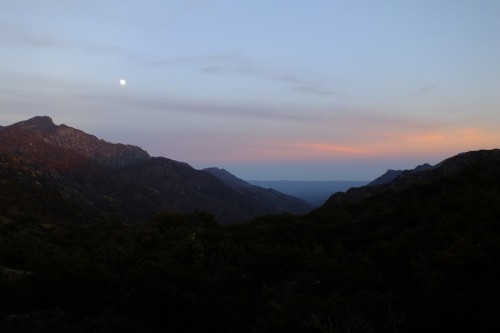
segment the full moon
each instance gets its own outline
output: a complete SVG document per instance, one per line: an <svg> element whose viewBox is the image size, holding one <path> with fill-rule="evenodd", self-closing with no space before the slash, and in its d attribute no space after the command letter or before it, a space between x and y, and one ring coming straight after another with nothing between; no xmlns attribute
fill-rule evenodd
<svg viewBox="0 0 500 333"><path fill-rule="evenodd" d="M119 83L121 84L119 85L125 86L127 82L126 81L125 79L120 79Z"/></svg>

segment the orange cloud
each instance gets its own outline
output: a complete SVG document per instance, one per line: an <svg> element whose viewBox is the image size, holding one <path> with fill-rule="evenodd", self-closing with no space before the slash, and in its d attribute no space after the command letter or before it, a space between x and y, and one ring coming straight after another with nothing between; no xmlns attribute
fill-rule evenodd
<svg viewBox="0 0 500 333"><path fill-rule="evenodd" d="M367 150L354 146L341 145L325 142L306 142L288 141L280 139L276 140L255 140L249 144L249 142L229 141L222 143L209 140L205 140L202 146L199 142L191 147L197 150L197 155L196 162L203 162L216 160L222 162L264 162L308 160L316 161L364 155L368 154ZM183 159L182 151L179 151L175 158ZM214 153L214 151L206 147L218 146L218 150Z"/></svg>
<svg viewBox="0 0 500 333"><path fill-rule="evenodd" d="M376 155L405 154L409 155L414 154L443 152L446 156L447 151L453 153L470 150L495 148L500 142L500 134L482 131L476 128L445 128L441 130L421 131L410 133L408 131L400 132L396 131L380 134L377 138L377 135L372 135L374 140L361 144L362 147Z"/></svg>
<svg viewBox="0 0 500 333"><path fill-rule="evenodd" d="M333 144L325 143L311 142L313 143L301 143L294 145L299 149L304 149L312 153L317 153L321 154L328 153L336 153L359 154L367 154L367 150L354 147L337 145Z"/></svg>
<svg viewBox="0 0 500 333"><path fill-rule="evenodd" d="M440 130L426 128L411 131L405 130L396 130L380 132L369 132L359 133L350 138L344 137L342 140L343 144L325 140L288 140L281 138L261 138L253 141L246 138L221 139L216 137L201 141L197 140L191 144L189 150L190 156L183 156L183 150L173 156L178 159L202 163L207 163L211 161L218 161L218 163L283 162L305 161L310 162L344 160L374 160L392 157L413 156L435 156L446 157L463 151L495 148L496 143L500 143L500 134L482 131L476 128L444 128ZM196 159L192 159L193 149L197 155ZM218 147L217 151L213 151L213 147ZM186 148L186 144L179 146Z"/></svg>
<svg viewBox="0 0 500 333"><path fill-rule="evenodd" d="M300 142L272 141L270 142L254 142L253 146L236 150L226 156L229 160L238 162L247 161L277 161L310 160L324 160L339 157L345 157L355 155L362 155L367 154L366 150L355 147L345 146L321 142Z"/></svg>

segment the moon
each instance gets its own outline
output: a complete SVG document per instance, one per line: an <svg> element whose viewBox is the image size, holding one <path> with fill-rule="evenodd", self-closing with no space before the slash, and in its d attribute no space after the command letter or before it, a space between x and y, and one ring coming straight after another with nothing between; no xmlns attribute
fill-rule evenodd
<svg viewBox="0 0 500 333"><path fill-rule="evenodd" d="M125 86L127 82L126 81L125 79L120 79L119 83L120 83L121 86Z"/></svg>

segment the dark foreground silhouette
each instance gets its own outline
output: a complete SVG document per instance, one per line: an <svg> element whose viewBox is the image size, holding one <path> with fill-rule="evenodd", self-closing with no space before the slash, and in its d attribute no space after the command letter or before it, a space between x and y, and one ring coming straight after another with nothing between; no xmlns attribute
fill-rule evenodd
<svg viewBox="0 0 500 333"><path fill-rule="evenodd" d="M81 219L85 212L79 212L78 223L69 219L52 223L27 210L22 214L3 211L0 220L0 332L381 332L494 332L500 329L500 155L498 150L466 153L455 157L423 174L401 175L383 188L359 189L354 193L333 197L321 208L305 216L277 215L259 217L248 223L236 225L219 225L211 215L201 213L184 215L165 212L143 222L127 224L119 220ZM8 189L1 187L3 197Z"/></svg>

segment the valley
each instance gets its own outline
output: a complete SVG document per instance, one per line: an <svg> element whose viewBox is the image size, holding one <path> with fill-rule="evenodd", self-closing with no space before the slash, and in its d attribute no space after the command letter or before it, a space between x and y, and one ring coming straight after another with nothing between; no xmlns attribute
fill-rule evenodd
<svg viewBox="0 0 500 333"><path fill-rule="evenodd" d="M392 170L371 183L320 183L315 185L342 185L346 191L333 193L316 209L303 200L246 182L220 168L197 170L182 162L156 157L135 146L109 143L73 128L55 124L46 116L0 128L0 331L5 332L216 332L490 332L499 329L500 278L500 150L477 150L452 156L433 166L423 165L411 170ZM285 185L304 185L303 190L315 184L277 182L260 185L286 190Z"/></svg>
<svg viewBox="0 0 500 333"><path fill-rule="evenodd" d="M345 181L341 180L323 181L301 181L279 180L270 180L266 181L258 180L250 180L249 183L255 185L265 188L272 188L283 193L297 197L302 199L315 207L319 207L333 194L337 192L344 192L353 187L360 187L368 184L370 181Z"/></svg>

